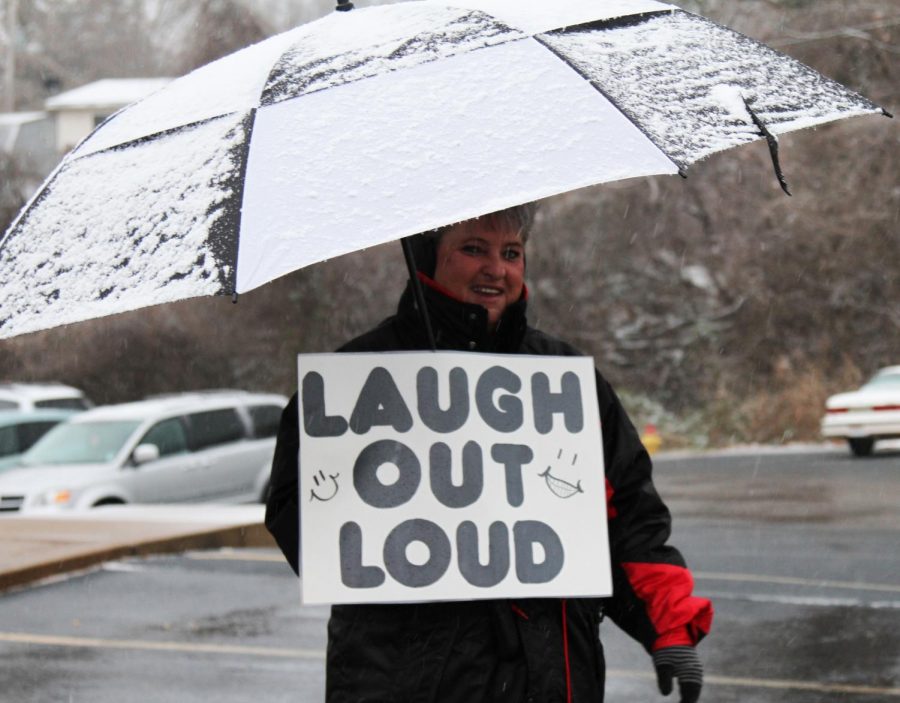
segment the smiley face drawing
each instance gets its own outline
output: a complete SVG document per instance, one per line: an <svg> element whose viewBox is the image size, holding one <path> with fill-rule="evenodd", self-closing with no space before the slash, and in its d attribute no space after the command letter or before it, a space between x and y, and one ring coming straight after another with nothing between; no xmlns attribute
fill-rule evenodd
<svg viewBox="0 0 900 703"><path fill-rule="evenodd" d="M547 486L554 495L560 498L570 498L579 493L584 493L580 480L573 484L569 482L551 475L551 467L548 466L546 471L538 475L545 479Z"/></svg>
<svg viewBox="0 0 900 703"><path fill-rule="evenodd" d="M310 490L310 501L317 500L324 502L331 500L337 495L339 488L337 480L340 474L327 475L321 470L312 477L316 487ZM327 484L330 479L331 485Z"/></svg>
<svg viewBox="0 0 900 703"><path fill-rule="evenodd" d="M570 498L580 493L584 493L579 479L575 484L552 475L550 465L545 471L538 474L539 477L544 478L547 486L551 493L557 497L564 499ZM576 453L572 460L572 467L577 463L578 454ZM561 459L563 453L561 449L557 456L557 460Z"/></svg>

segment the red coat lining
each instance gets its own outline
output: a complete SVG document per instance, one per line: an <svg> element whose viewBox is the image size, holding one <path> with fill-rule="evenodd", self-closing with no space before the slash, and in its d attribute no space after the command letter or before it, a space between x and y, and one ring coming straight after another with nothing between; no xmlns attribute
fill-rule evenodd
<svg viewBox="0 0 900 703"><path fill-rule="evenodd" d="M694 645L710 631L713 617L713 608L710 600L692 595L694 583L690 570L680 566L656 563L621 563L635 594L647 607L647 614L658 634L652 648L654 652L662 647L685 644Z"/></svg>

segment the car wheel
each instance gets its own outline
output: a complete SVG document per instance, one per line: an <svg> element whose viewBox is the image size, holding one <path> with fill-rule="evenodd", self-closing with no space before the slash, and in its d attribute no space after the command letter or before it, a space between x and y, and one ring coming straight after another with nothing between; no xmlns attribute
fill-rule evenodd
<svg viewBox="0 0 900 703"><path fill-rule="evenodd" d="M874 438L867 437L862 438L848 438L848 442L851 452L858 457L864 457L872 454L875 442Z"/></svg>

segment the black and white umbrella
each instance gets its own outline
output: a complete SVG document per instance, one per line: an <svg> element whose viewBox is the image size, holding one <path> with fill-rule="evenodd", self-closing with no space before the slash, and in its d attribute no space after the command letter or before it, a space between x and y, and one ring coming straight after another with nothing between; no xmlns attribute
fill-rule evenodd
<svg viewBox="0 0 900 703"><path fill-rule="evenodd" d="M309 264L463 219L589 185L652 174L676 174L713 153L766 137L774 150L778 134L850 116L883 111L878 106L794 60L727 28L655 0L426 0L340 12L279 35L200 68L108 119L63 160L0 241L0 338L193 296L242 293Z"/></svg>

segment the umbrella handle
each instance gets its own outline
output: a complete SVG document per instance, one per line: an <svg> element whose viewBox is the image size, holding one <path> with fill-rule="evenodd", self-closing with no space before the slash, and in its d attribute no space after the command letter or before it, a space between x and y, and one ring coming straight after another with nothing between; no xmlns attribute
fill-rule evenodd
<svg viewBox="0 0 900 703"><path fill-rule="evenodd" d="M436 351L436 343L434 333L431 324L429 313L426 305L423 291L416 267L411 244L410 237L403 237L401 242L411 282L415 296L416 304L423 322L431 351Z"/></svg>

